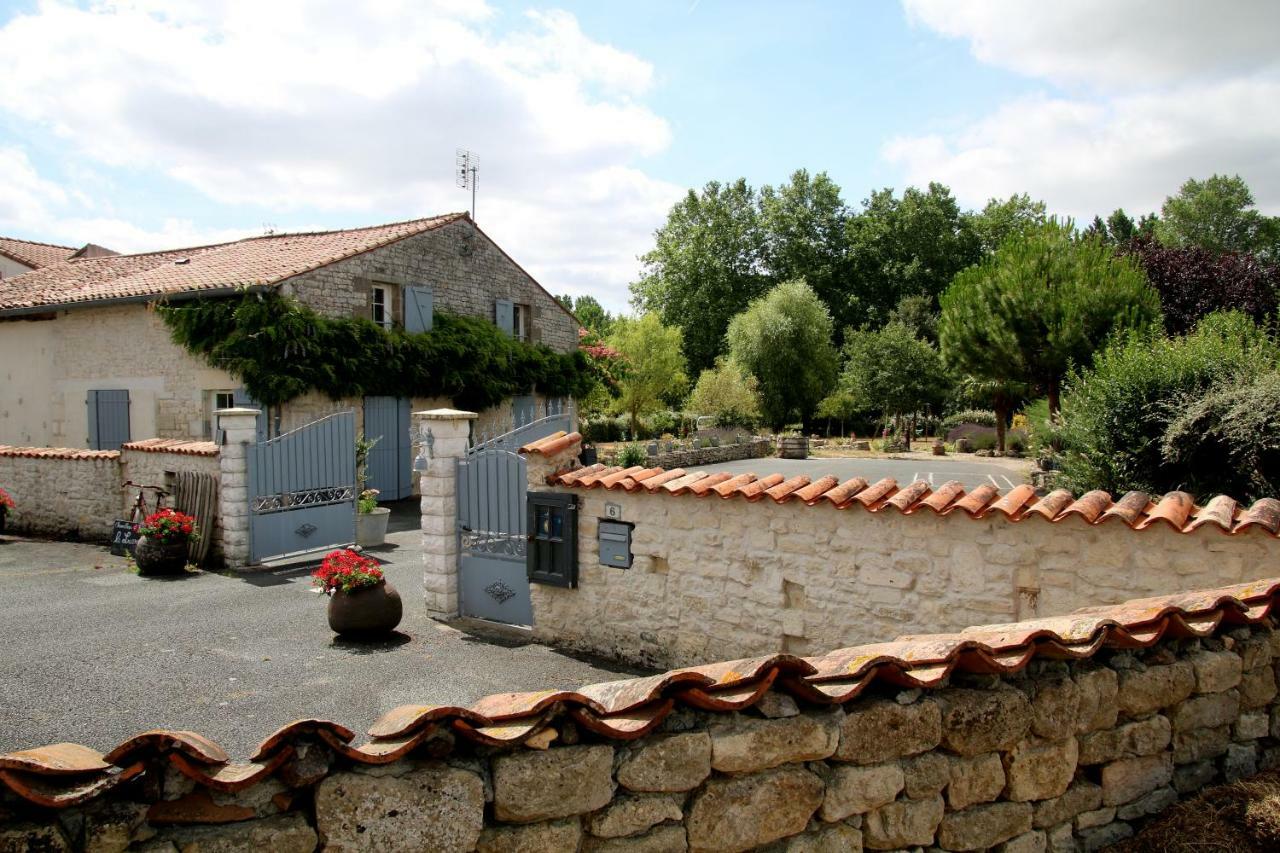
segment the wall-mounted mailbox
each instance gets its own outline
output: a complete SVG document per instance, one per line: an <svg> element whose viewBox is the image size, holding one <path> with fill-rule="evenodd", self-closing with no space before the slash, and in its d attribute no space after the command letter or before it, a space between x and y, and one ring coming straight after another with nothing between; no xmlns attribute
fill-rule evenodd
<svg viewBox="0 0 1280 853"><path fill-rule="evenodd" d="M577 585L577 558L576 495L530 491L527 494L527 512L528 545L526 557L526 568L529 581L574 589Z"/></svg>
<svg viewBox="0 0 1280 853"><path fill-rule="evenodd" d="M632 557L631 548L633 524L600 520L598 526L599 559L601 564L625 569L632 567Z"/></svg>

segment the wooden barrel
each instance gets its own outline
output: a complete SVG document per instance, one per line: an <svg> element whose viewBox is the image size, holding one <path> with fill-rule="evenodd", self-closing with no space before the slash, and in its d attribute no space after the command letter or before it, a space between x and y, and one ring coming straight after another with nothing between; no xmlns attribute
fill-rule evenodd
<svg viewBox="0 0 1280 853"><path fill-rule="evenodd" d="M809 440L807 436L783 436L778 439L778 454L780 458L789 459L806 459L809 454Z"/></svg>

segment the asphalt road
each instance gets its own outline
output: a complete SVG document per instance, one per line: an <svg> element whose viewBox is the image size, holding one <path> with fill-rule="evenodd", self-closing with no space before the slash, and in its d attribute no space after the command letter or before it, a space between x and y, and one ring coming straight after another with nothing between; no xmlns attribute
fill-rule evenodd
<svg viewBox="0 0 1280 853"><path fill-rule="evenodd" d="M311 591L307 569L254 577L196 573L172 580L141 578L101 547L0 537L0 583L4 600L0 615L0 753L68 740L106 751L133 734L152 728L187 729L203 733L243 760L275 728L301 716L329 718L362 732L385 711L402 704L468 704L489 693L573 687L625 677L629 673L569 657L541 645L490 642L428 619L419 593L421 573L417 530L405 523L378 555L405 603L402 637L395 643L372 647L337 642L326 624L325 599Z"/></svg>
<svg viewBox="0 0 1280 853"><path fill-rule="evenodd" d="M741 460L696 467L701 470L738 474L750 472L762 477L776 472L788 477L804 474L814 479L828 475L836 476L841 482L859 475L872 483L887 477L893 477L901 486L922 479L936 487L951 480L959 480L968 491L982 484L993 484L1003 491L1026 482L1030 466L1028 462L999 459L965 460L954 456L936 457L922 455L919 459L859 458L815 458L796 460L770 458Z"/></svg>

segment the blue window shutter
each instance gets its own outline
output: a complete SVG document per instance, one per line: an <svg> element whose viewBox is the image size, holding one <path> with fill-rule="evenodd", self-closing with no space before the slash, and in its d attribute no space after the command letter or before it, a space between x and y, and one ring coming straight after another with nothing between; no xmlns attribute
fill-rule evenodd
<svg viewBox="0 0 1280 853"><path fill-rule="evenodd" d="M499 329L509 335L514 335L514 303L510 300L496 300L495 305L495 322Z"/></svg>
<svg viewBox="0 0 1280 853"><path fill-rule="evenodd" d="M433 322L433 293L430 287L418 285L413 285L405 288L405 330L410 333L419 333L432 330Z"/></svg>
<svg viewBox="0 0 1280 853"><path fill-rule="evenodd" d="M89 431L88 442L91 449L108 450L118 450L122 445L130 440L130 429L129 392L125 390L94 390L89 392L87 402Z"/></svg>

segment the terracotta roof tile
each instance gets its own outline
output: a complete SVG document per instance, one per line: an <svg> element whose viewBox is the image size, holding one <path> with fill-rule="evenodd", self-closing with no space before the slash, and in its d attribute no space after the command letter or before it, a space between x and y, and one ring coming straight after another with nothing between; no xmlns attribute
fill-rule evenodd
<svg viewBox="0 0 1280 853"><path fill-rule="evenodd" d="M0 310L71 304L132 297L154 297L239 287L274 285L298 275L468 217L463 212L435 217L361 228L323 232L259 236L223 244L130 255L78 258L0 281Z"/></svg>
<svg viewBox="0 0 1280 853"><path fill-rule="evenodd" d="M60 808L86 801L164 761L207 790L237 792L269 776L293 755L295 741L317 739L348 760L369 765L386 764L410 753L440 730L489 747L545 743L541 733L561 713L601 736L627 740L651 731L680 706L721 713L751 707L771 688L811 702L830 704L849 702L877 681L898 687L936 688L953 672L1011 674L1037 658L1084 659L1105 648L1143 648L1166 638L1205 636L1225 625L1270 624L1280 610L1280 577L1220 588L1142 599L1018 623L976 626L951 634L903 636L893 641L836 650L809 659L783 654L683 668L664 673L566 690L494 694L469 706L405 706L388 712L370 728L371 741L352 746L352 731L324 720L297 720L269 736L248 763L232 763L217 745L190 732L152 731L130 739L104 757L82 746L62 744L0 756L0 783L21 798L45 807Z"/></svg>
<svg viewBox="0 0 1280 853"><path fill-rule="evenodd" d="M0 445L0 457L38 458L72 460L118 459L121 453L116 450L92 450L72 448L26 447Z"/></svg>
<svg viewBox="0 0 1280 853"><path fill-rule="evenodd" d="M518 449L521 454L529 454L534 453L545 456L551 456L557 454L565 449L581 442L582 438L580 432L567 433L563 431L558 431L550 435L524 445Z"/></svg>
<svg viewBox="0 0 1280 853"><path fill-rule="evenodd" d="M0 237L0 254L35 269L51 266L65 261L76 253L76 248L5 237Z"/></svg>
<svg viewBox="0 0 1280 853"><path fill-rule="evenodd" d="M205 456L219 456L219 449L215 442L209 441L199 441L180 439L171 439L151 438L126 443L122 445L122 450L131 450L154 453L172 453L182 455Z"/></svg>
<svg viewBox="0 0 1280 853"><path fill-rule="evenodd" d="M869 485L859 476L839 484L833 475L810 482L803 474L786 479L777 472L763 477L747 474L637 467L626 469L596 465L548 477L549 484L575 488L604 488L656 494L737 497L756 503L767 496L779 504L794 500L813 506L825 503L842 510L859 505L873 513L890 508L908 516L926 508L942 516L958 510L975 520L998 514L1015 523L1036 515L1055 524L1074 517L1091 526L1117 521L1139 531L1159 523L1186 534L1208 525L1228 534L1240 534L1255 526L1275 535L1280 532L1280 499L1265 498L1242 510L1230 496L1215 496L1201 508L1187 492L1171 492L1154 501L1145 492L1131 491L1115 501L1106 491L1090 491L1078 499L1062 488L1038 498L1032 486L1019 484L1003 495L991 485L981 485L969 493L956 480L942 484L935 491L923 480L901 486L890 477Z"/></svg>

